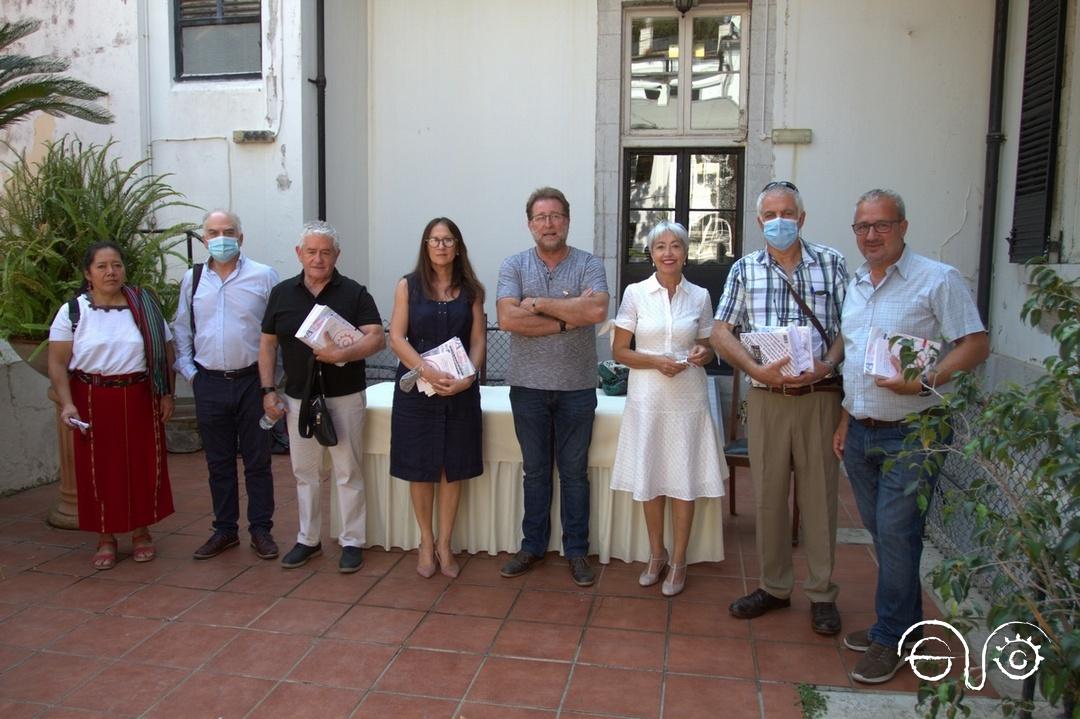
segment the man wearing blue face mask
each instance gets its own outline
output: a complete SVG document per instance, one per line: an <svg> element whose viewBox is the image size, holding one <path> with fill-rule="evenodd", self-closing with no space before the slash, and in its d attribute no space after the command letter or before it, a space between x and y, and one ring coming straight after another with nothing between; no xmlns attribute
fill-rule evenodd
<svg viewBox="0 0 1080 719"><path fill-rule="evenodd" d="M269 294L280 278L274 269L244 256L240 250L244 240L239 217L228 210L214 209L203 219L202 234L211 259L186 272L181 283L178 307L172 330L177 345L175 368L192 386L195 398L197 421L206 457L214 515L212 536L193 553L194 559L209 559L238 544L239 500L236 454L238 446L243 459L250 545L261 559L274 559L279 553L271 534L274 503L271 467L271 433L260 428L263 406L258 365L260 329Z"/></svg>
<svg viewBox="0 0 1080 719"><path fill-rule="evenodd" d="M811 602L811 628L819 634L832 635L841 631L841 619L835 603L839 588L830 580L834 562L837 508L838 461L833 454L831 432L839 418L842 385L835 371L844 354L839 322L848 279L844 257L832 248L807 242L799 236L806 217L800 194L792 183L780 181L767 184L757 199L757 219L767 246L734 262L717 308L711 342L718 355L751 378L752 388L747 395L747 432L751 474L756 500L756 541L761 564L759 588L729 605L731 615L749 620L773 609L788 607L794 583L788 501L791 474L794 469L808 569L805 591ZM800 324L810 329L813 351L813 368L796 376L783 373L788 357L760 366L734 335L736 326L745 332L766 331Z"/></svg>

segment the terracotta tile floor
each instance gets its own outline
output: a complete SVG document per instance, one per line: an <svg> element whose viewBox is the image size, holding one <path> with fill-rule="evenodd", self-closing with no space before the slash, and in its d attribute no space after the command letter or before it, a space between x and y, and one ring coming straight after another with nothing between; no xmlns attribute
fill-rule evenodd
<svg viewBox="0 0 1080 719"><path fill-rule="evenodd" d="M726 604L756 585L752 486L746 474L737 481L740 516L725 518L725 562L691 567L686 592L669 601L655 588L641 589L635 580L642 567L617 561L598 569L598 584L585 590L572 585L565 562L554 555L530 575L509 581L497 575L504 557L459 557L464 569L456 580L416 576L414 555L377 548L367 551L361 573L338 575L335 550L296 571L258 560L245 543L212 560L196 563L189 555L208 535L210 520L202 454L169 457L178 512L154 528L159 555L152 564L130 562L130 540L121 540L121 561L112 571L96 573L89 568L94 536L48 528L43 521L57 493L55 484L0 499L0 717L459 717L471 719L486 717L798 717L796 683L803 682L868 691L847 679L855 657L837 641L810 632L808 600L797 590L792 607L746 623L729 617ZM865 626L872 618L876 563L868 546L840 545L836 573L846 630ZM286 550L296 532L295 501L287 458L277 457L277 540ZM840 525L860 527L847 484L842 481ZM906 669L877 690L914 691L917 681ZM799 547L794 549L797 578L805 577L805 564Z"/></svg>

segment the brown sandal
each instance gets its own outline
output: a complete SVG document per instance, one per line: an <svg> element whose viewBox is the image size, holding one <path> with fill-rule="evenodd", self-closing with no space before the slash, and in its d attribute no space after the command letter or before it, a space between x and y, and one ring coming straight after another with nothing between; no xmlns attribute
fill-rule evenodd
<svg viewBox="0 0 1080 719"><path fill-rule="evenodd" d="M91 564L95 570L102 571L111 569L115 566L117 558L117 542L115 538L109 539L99 539L96 552L92 557Z"/></svg>
<svg viewBox="0 0 1080 719"><path fill-rule="evenodd" d="M144 529L141 533L133 533L132 539L133 547L133 560L140 563L152 561L156 557L156 552L150 532Z"/></svg>

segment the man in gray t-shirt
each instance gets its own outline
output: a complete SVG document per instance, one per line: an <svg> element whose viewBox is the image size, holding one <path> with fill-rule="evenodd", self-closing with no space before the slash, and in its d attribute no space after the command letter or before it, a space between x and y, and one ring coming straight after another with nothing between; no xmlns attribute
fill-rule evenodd
<svg viewBox="0 0 1080 719"><path fill-rule="evenodd" d="M528 222L536 247L506 258L500 269L497 291L497 309L500 328L511 333L511 358L508 378L515 429L524 460L524 497L523 538L521 549L501 570L502 577L520 576L541 561L549 545L553 466L557 462L560 477L562 542L574 582L580 586L592 586L595 576L587 561L589 533L589 494L587 459L596 404L596 353L593 326L606 318L609 300L602 260L587 252L568 246L569 204L562 191L547 186L534 191L525 205Z"/></svg>

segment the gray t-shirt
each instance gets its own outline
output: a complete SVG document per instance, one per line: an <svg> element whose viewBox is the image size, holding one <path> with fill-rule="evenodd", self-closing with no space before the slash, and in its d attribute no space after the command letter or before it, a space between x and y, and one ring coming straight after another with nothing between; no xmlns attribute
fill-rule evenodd
<svg viewBox="0 0 1080 719"><path fill-rule="evenodd" d="M595 333L592 326L571 329L566 332L538 337L528 337L515 333L511 334L511 356L507 379L509 384L533 389L566 391L593 388L597 385L597 362ZM571 247L568 256L551 271L547 268L534 247L509 257L501 265L497 288L497 300L509 297L519 300L528 297L568 298L580 296L587 288L599 293L609 293L602 261L590 253Z"/></svg>

